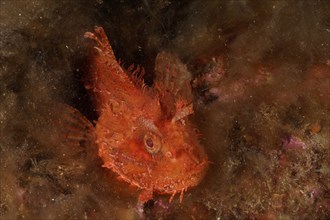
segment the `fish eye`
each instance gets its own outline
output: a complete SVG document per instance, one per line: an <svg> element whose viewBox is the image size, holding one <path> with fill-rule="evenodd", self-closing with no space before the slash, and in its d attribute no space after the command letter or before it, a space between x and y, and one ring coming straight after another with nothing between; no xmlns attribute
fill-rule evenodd
<svg viewBox="0 0 330 220"><path fill-rule="evenodd" d="M154 144L152 139L151 138L147 138L145 141L146 146L150 148L153 148Z"/></svg>
<svg viewBox="0 0 330 220"><path fill-rule="evenodd" d="M161 139L158 135L157 135L153 133L149 132L144 135L144 145L146 150L151 154L155 154L159 152L162 146Z"/></svg>

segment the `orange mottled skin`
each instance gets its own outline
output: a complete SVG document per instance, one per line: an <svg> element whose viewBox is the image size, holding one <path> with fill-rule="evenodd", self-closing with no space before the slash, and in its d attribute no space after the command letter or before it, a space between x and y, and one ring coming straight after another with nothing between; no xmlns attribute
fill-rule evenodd
<svg viewBox="0 0 330 220"><path fill-rule="evenodd" d="M203 148L199 143L195 129L189 121L186 116L192 113L192 107L184 97L180 97L162 82L156 82L154 87L146 87L141 79L122 68L116 59L103 28L97 26L94 33L89 32L85 33L85 37L95 40L97 44L91 58L90 69L91 79L87 87L92 90L96 103L96 109L99 116L95 126L96 141L99 151L99 155L102 159L105 167L114 171L125 181L143 190L139 197L139 202L144 202L152 198L153 192L164 194L171 194L170 202L176 193L181 193L179 201L182 201L184 191L198 184L204 176L208 160Z"/></svg>

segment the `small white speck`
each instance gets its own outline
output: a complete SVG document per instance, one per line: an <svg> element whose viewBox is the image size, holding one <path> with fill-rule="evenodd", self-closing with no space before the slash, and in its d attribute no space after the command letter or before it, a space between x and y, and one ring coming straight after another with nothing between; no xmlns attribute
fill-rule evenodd
<svg viewBox="0 0 330 220"><path fill-rule="evenodd" d="M68 49L69 49L69 46L68 45L64 46Z"/></svg>
<svg viewBox="0 0 330 220"><path fill-rule="evenodd" d="M23 14L20 13L17 15L21 16Z"/></svg>

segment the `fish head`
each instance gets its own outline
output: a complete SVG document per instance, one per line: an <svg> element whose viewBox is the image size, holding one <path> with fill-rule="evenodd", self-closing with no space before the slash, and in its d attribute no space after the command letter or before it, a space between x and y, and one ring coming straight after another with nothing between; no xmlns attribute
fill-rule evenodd
<svg viewBox="0 0 330 220"><path fill-rule="evenodd" d="M165 122L160 128L161 134L157 141L162 146L158 146L158 153L153 157L157 159L157 165L153 167L152 171L154 187L159 191L167 193L173 193L177 191L185 190L189 187L196 186L202 179L205 173L208 163L208 159L203 147L200 144L198 138L198 133L192 125L192 124L182 119L178 121L173 121L173 120ZM147 152L149 149L148 143L151 142L147 139L145 142Z"/></svg>
<svg viewBox="0 0 330 220"><path fill-rule="evenodd" d="M113 170L123 179L128 182L141 188L150 188L160 193L171 194L177 191L185 190L190 187L196 186L202 179L205 173L208 163L208 159L203 147L199 142L198 138L199 134L195 127L187 120L186 116L192 112L191 106L179 106L170 117L163 117L164 114L158 110L151 114L142 114L135 120L130 120L131 116L127 116L127 114L122 114L122 118L112 115L109 121L110 116L105 113L100 117L99 122L96 127L98 136L99 154L104 162L104 166ZM102 123L104 117L106 122L112 122L108 125ZM113 132L108 131L113 128ZM152 112L156 107L150 110ZM151 117L157 115L157 117Z"/></svg>
<svg viewBox="0 0 330 220"><path fill-rule="evenodd" d="M142 164L143 169L140 167L136 169L142 171L137 179L140 185L146 188L152 188L156 191L169 194L178 191L186 190L187 188L195 186L201 181L205 173L208 163L208 159L203 147L198 140L199 134L196 128L187 120L187 116L192 113L192 106L185 103L177 103L172 114L165 114L162 112L161 117L150 119L143 117L139 118L135 123L137 126L135 134L132 139L128 140L122 149L126 148L126 153L131 152L128 154L136 159L137 164Z"/></svg>

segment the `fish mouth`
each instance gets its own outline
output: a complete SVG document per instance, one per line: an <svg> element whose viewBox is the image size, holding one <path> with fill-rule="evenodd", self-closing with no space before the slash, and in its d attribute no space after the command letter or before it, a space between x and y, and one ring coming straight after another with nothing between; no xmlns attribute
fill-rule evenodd
<svg viewBox="0 0 330 220"><path fill-rule="evenodd" d="M179 191L183 190L187 190L187 188L193 187L198 185L200 183L204 176L206 172L208 165L211 162L207 160L203 160L198 164L188 171L183 173L181 173L180 177L179 175L171 178L172 177L166 177L166 176L161 180L157 181L159 182L154 185L159 187L154 189L162 194L172 194Z"/></svg>
<svg viewBox="0 0 330 220"><path fill-rule="evenodd" d="M204 160L199 163L189 172L188 171L188 176L184 178L185 183L186 182L190 182L191 183L189 187L196 186L203 178L206 172L206 169L209 163L211 163L207 160ZM196 184L193 184L194 183Z"/></svg>
<svg viewBox="0 0 330 220"><path fill-rule="evenodd" d="M193 167L191 171L187 172L184 178L176 176L177 177L171 179L167 179L167 181L159 181L158 187L153 189L156 191L161 194L171 194L171 198L170 196L169 201L171 203L177 193L180 193L180 203L182 202L184 193L189 188L196 186L200 183L204 176L206 172L209 163L212 163L208 160L204 160L198 164L194 167Z"/></svg>

